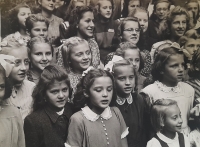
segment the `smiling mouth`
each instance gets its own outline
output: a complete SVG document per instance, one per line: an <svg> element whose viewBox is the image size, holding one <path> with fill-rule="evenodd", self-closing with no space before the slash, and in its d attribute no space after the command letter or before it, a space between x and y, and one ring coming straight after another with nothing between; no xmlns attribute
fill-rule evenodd
<svg viewBox="0 0 200 147"><path fill-rule="evenodd" d="M123 89L126 91L131 91L132 89L132 87L127 87Z"/></svg>
<svg viewBox="0 0 200 147"><path fill-rule="evenodd" d="M109 101L107 100L102 100L101 103L104 104L108 104Z"/></svg>

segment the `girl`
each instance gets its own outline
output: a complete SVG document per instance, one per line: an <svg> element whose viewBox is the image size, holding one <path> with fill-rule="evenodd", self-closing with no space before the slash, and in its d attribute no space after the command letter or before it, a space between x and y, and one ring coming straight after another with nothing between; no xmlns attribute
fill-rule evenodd
<svg viewBox="0 0 200 147"><path fill-rule="evenodd" d="M147 147L172 147L190 147L188 138L184 136L181 132L181 127L183 122L181 116L181 112L178 106L176 101L169 99L158 99L153 105L151 113L151 121L154 128L157 133L156 134L152 139L148 142Z"/></svg>
<svg viewBox="0 0 200 147"><path fill-rule="evenodd" d="M33 82L37 84L39 80L41 74L45 67L49 65L51 63L53 54L53 48L49 42L45 39L41 37L33 37L28 44L29 58L31 62L31 68L29 70L27 74L27 78L28 80Z"/></svg>
<svg viewBox="0 0 200 147"><path fill-rule="evenodd" d="M25 118L24 127L26 146L27 147L64 147L64 143L67 138L68 127L69 119L72 114L71 105L67 103L71 93L70 84L68 76L66 72L62 68L57 65L48 65L43 71L40 78L39 82L35 88L33 92L34 103L33 106L33 111L30 115Z"/></svg>
<svg viewBox="0 0 200 147"><path fill-rule="evenodd" d="M69 76L71 86L73 90L72 98L73 100L73 96L77 88L77 85L80 80L82 77L82 75L83 71L87 69L91 64L91 51L90 49L87 41L78 37L71 37L69 40L64 43L61 49L62 51L62 55L64 63L64 66Z"/></svg>
<svg viewBox="0 0 200 147"><path fill-rule="evenodd" d="M104 62L105 58L107 55L109 53L113 51L112 45L112 41L115 33L117 29L117 24L113 21L112 17L114 6L113 2L109 0L99 0L96 7L97 7L97 15L95 19L95 31L94 29L95 38L100 49L100 57L102 62Z"/></svg>
<svg viewBox="0 0 200 147"><path fill-rule="evenodd" d="M70 119L68 135L66 146L80 146L85 147L92 146L98 146L105 147L109 146L116 147L128 147L126 137L128 132L127 131L126 125L122 116L118 108L114 107L108 107L113 105L115 101L115 97L114 80L111 74L107 71L99 69L92 69L84 76L79 84L77 92L75 96L74 102L75 106L81 110L74 114Z"/></svg>
<svg viewBox="0 0 200 147"><path fill-rule="evenodd" d="M71 14L69 21L70 26L69 24L68 35L65 39L67 39L71 37L76 37L76 36L81 38L87 40L89 47L91 51L92 57L92 64L96 69L100 64L100 59L99 48L97 44L97 43L93 37L94 25L93 20L94 22L94 16L92 8L90 7L82 6L84 7L79 7L72 11ZM61 51L59 48L58 52L57 63L58 64L61 66L63 66L63 64Z"/></svg>
<svg viewBox="0 0 200 147"><path fill-rule="evenodd" d="M26 27L25 22L27 18L31 13L31 11L28 5L24 4L20 4L18 5L11 10L10 11L9 19L10 23L11 30L12 34L8 35L4 40L9 40L9 39L14 37L15 38L19 40L24 43L27 43L30 38L30 37L26 32Z"/></svg>
<svg viewBox="0 0 200 147"><path fill-rule="evenodd" d="M49 23L48 34L47 32L48 36L47 38L52 42L50 43L52 43L56 46L58 46L58 38L60 35L59 26L63 21L64 20L60 18L54 15L53 16L53 11L55 8L55 1L53 0L38 0L38 3L41 9L41 13L44 17Z"/></svg>
<svg viewBox="0 0 200 147"><path fill-rule="evenodd" d="M142 98L137 94L137 74L136 74L134 65L129 61L125 59L120 60L113 63L113 67L111 67L112 71L115 81L117 94L116 105L119 108L126 123L127 127L129 127L129 133L127 137L128 145L130 147L146 147L146 142L145 137L146 135L144 131L143 114L144 111L143 102Z"/></svg>
<svg viewBox="0 0 200 147"><path fill-rule="evenodd" d="M180 109L182 115L183 121L182 127L183 131L183 133L187 135L190 131L189 127L188 126L188 120L190 116L190 111L193 107L194 95L194 89L189 85L187 83L181 82L183 78L184 72L185 63L184 60L184 55L181 49L177 47L172 45L161 50L156 57L152 69L152 73L153 79L155 82L141 90L141 93L147 95L147 99L146 100L149 105L153 104L155 100L162 98L167 99L173 99L178 102L177 103Z"/></svg>
<svg viewBox="0 0 200 147"><path fill-rule="evenodd" d="M130 43L129 42L125 42L120 44L120 49L119 47L116 51L116 55L123 57L123 58L128 60L133 64L135 71L137 75L137 85L133 85L136 86L137 91L140 92L140 91L143 87L143 82L145 81L146 77L142 76L140 73L144 66L144 62L140 52L138 48Z"/></svg>
<svg viewBox="0 0 200 147"><path fill-rule="evenodd" d="M125 18L129 15L129 13L135 9L136 8L141 6L141 4L140 0L124 0L122 13L122 17Z"/></svg>
<svg viewBox="0 0 200 147"><path fill-rule="evenodd" d="M12 89L12 93L10 97L11 98L6 99L4 103L7 104L17 107L20 111L23 119L32 111L32 103L33 101L32 96L32 92L33 88L35 85L34 83L27 80L25 80L26 74L29 68L29 61L27 48L24 44L20 44L18 40L15 40L15 38L9 38L11 39L7 40L7 44L3 47L2 46L2 50L0 54L10 55L15 57L15 64L9 76L10 81L11 81L13 86Z"/></svg>
<svg viewBox="0 0 200 147"><path fill-rule="evenodd" d="M3 101L10 97L12 89L12 88L9 81L8 82L8 77L14 65L10 64L13 63L15 58L13 56L3 55L1 53L0 58L0 131L1 129L0 138L0 146L7 147L11 146L12 147L25 147L25 142L24 138L23 125L22 119L20 113L18 109L12 106L7 105L3 104Z"/></svg>
<svg viewBox="0 0 200 147"><path fill-rule="evenodd" d="M141 54L144 59L144 69L142 69L141 74L146 77L148 77L150 73L151 69L151 57L149 51L147 51L144 47L144 43L141 27L140 27L138 19L134 17L128 17L121 21L116 34L115 38L118 45L123 42L129 42L133 44L133 45L137 45L140 50L141 50ZM108 55L105 61L105 64L109 62L108 61L112 60L112 58L115 53L116 52L113 52Z"/></svg>
<svg viewBox="0 0 200 147"><path fill-rule="evenodd" d="M49 26L49 22L40 14L33 14L29 16L26 20L26 25L27 31L30 35L31 38L35 37L40 36L46 39L47 37L47 31Z"/></svg>

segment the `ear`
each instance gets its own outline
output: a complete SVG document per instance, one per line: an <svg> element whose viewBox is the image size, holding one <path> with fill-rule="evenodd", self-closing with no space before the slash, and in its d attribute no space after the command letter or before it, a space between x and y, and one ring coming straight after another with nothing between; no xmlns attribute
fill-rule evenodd
<svg viewBox="0 0 200 147"><path fill-rule="evenodd" d="M165 125L164 122L164 118L162 116L160 119L160 125L162 129Z"/></svg>
<svg viewBox="0 0 200 147"><path fill-rule="evenodd" d="M42 0L38 0L38 4L41 5L42 1L41 3Z"/></svg>

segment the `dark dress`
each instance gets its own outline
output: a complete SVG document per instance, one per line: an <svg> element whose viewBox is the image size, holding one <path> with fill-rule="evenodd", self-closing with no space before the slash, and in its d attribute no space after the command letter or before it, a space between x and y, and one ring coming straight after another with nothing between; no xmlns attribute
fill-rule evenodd
<svg viewBox="0 0 200 147"><path fill-rule="evenodd" d="M143 100L141 96L135 93L132 94L133 102L130 104L129 105L126 99L126 101L123 105L119 105L116 101L116 106L118 107L121 112L127 126L128 128L129 126L129 133L127 137L128 145L130 147L146 147L146 142L147 144L146 137L146 133L145 133L143 116L144 112L144 105Z"/></svg>
<svg viewBox="0 0 200 147"><path fill-rule="evenodd" d="M65 107L64 111L62 115L59 115L55 112L54 112L47 107L41 110L36 111L31 114L25 118L24 127L26 146L27 147L64 147L64 143L66 142L68 130L69 120L72 114L72 105L68 103L67 103Z"/></svg>

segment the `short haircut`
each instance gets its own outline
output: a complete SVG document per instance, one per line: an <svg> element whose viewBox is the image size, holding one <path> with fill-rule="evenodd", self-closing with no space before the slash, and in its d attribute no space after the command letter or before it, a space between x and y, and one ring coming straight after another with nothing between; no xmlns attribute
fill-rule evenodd
<svg viewBox="0 0 200 147"><path fill-rule="evenodd" d="M31 14L26 20L26 22L25 22L27 30L30 32L33 27L34 23L39 22L44 22L46 25L48 29L49 25L49 22L44 18L45 17L40 14Z"/></svg>
<svg viewBox="0 0 200 147"><path fill-rule="evenodd" d="M169 99L160 99L156 100L153 104L150 117L151 117L151 121L153 128L156 132L158 132L162 129L161 122L161 121L165 121L166 113L165 115L166 110L169 106L176 105L177 105L177 102L173 100Z"/></svg>
<svg viewBox="0 0 200 147"><path fill-rule="evenodd" d="M139 55L140 59L139 72L144 68L144 61L140 51L138 47L133 44L129 42L122 42L124 43L120 43L119 47L116 51L116 55L120 56L124 58L124 57L126 50L130 49L137 50L138 50Z"/></svg>

